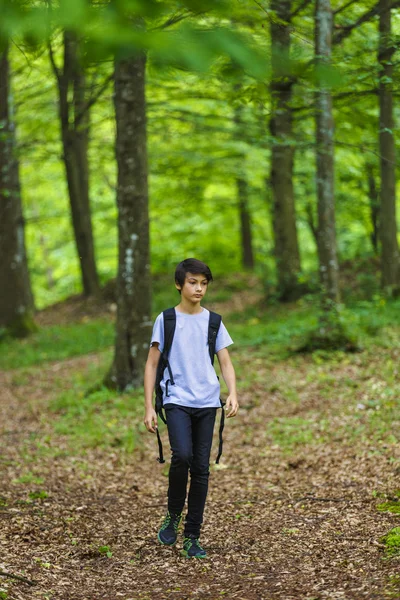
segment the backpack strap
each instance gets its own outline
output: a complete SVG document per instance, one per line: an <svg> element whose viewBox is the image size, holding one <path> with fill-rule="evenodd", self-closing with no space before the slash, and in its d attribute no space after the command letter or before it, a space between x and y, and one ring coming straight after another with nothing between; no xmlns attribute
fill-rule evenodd
<svg viewBox="0 0 400 600"><path fill-rule="evenodd" d="M166 394L168 397L168 385L174 385L174 380L168 358L172 344L176 326L176 315L174 307L163 311L164 343L163 350L160 356L157 368L155 387L155 393L156 397L155 406L156 414L160 416L161 420L166 424L166 418L163 411L163 393L161 387L161 383L166 367L168 370L169 378L166 383ZM158 460L160 463L164 463L163 450L162 443L158 428L156 429L159 449L159 455Z"/></svg>
<svg viewBox="0 0 400 600"><path fill-rule="evenodd" d="M212 365L214 364L216 341L218 333L222 319L221 315L214 312L210 311L209 323L208 332L208 342L210 358ZM221 405L221 416L219 430L219 444L218 453L216 461L216 464L218 464L223 450L223 433L225 422L224 403L220 399Z"/></svg>
<svg viewBox="0 0 400 600"><path fill-rule="evenodd" d="M221 315L211 311L210 312L208 330L208 341L209 351L211 363L213 366L215 355L216 341L218 333L222 319Z"/></svg>
<svg viewBox="0 0 400 600"><path fill-rule="evenodd" d="M216 464L219 464L219 461L221 457L223 450L223 433L225 422L225 418L224 405L222 401L223 400L220 400L221 404L221 414L219 430L219 445L218 452L216 460Z"/></svg>
<svg viewBox="0 0 400 600"><path fill-rule="evenodd" d="M167 384L170 383L174 386L174 380L170 365L168 359L175 331L176 325L176 314L174 308L171 308L164 311L163 310L164 333L164 346L162 354L163 359L166 364L170 378ZM168 395L167 390L165 395L169 396Z"/></svg>

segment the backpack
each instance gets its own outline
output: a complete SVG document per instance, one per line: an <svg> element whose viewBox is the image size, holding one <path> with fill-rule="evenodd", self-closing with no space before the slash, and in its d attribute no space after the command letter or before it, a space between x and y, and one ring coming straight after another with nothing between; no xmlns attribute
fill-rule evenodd
<svg viewBox="0 0 400 600"><path fill-rule="evenodd" d="M168 396L168 389L170 385L174 385L174 379L168 359L174 336L176 325L176 315L174 307L163 311L164 333L164 346L163 351L160 356L156 374L155 389L155 409L157 416L160 416L161 420L166 424L166 419L163 408L163 394L161 386L165 369L167 369L169 377L166 382L165 389L166 396ZM208 345L211 364L214 364L216 340L222 319L220 315L214 312L210 311L208 327ZM219 431L219 446L216 464L218 464L222 453L223 443L222 432L223 434L225 415L222 409ZM164 463L162 443L158 428L156 430L159 449L159 456L157 460L161 463ZM224 405L221 400L221 409Z"/></svg>

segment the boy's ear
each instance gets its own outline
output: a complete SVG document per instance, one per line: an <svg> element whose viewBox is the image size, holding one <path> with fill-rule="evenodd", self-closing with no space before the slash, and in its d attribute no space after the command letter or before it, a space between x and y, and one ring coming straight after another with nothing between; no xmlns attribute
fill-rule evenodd
<svg viewBox="0 0 400 600"><path fill-rule="evenodd" d="M182 288L180 284L176 282L175 281L175 286L178 291L181 291Z"/></svg>

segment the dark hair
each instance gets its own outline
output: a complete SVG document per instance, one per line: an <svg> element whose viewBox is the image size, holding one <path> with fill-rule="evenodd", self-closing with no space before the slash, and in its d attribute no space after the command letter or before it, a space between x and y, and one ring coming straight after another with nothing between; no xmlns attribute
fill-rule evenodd
<svg viewBox="0 0 400 600"><path fill-rule="evenodd" d="M193 274L203 274L207 280L209 282L213 280L212 274L210 268L203 262L194 258L188 258L179 263L176 268L175 273L175 282L182 287L185 281L186 275L189 272Z"/></svg>

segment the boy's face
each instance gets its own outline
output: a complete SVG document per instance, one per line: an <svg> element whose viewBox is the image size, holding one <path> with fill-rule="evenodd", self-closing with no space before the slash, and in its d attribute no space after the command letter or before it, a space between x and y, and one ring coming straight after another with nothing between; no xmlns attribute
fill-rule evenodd
<svg viewBox="0 0 400 600"><path fill-rule="evenodd" d="M181 291L181 297L186 300L194 304L199 304L206 293L208 285L208 281L204 274L193 274L189 272L186 275L184 284L182 287L176 283L176 288Z"/></svg>

